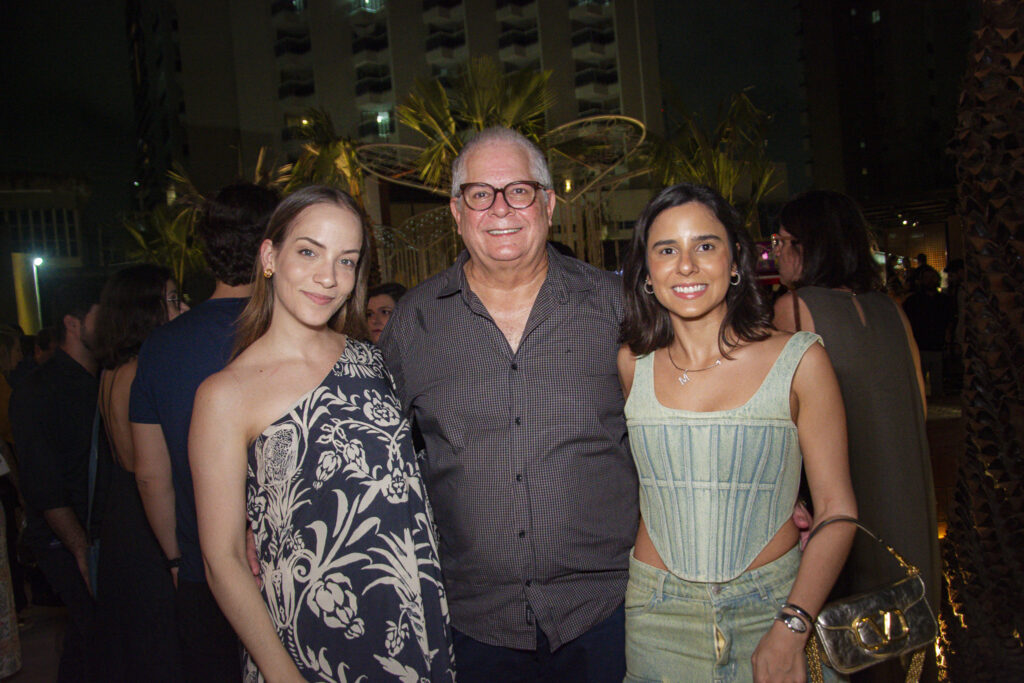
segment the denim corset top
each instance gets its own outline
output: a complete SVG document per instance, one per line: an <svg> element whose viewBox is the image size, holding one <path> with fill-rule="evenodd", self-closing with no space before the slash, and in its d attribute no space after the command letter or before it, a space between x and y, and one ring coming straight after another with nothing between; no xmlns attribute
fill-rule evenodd
<svg viewBox="0 0 1024 683"><path fill-rule="evenodd" d="M798 332L790 338L755 394L741 407L723 411L697 412L666 408L655 397L653 381L653 353L637 358L632 388L625 406L631 448L639 478L639 504L644 523L665 566L678 577L696 582L724 582L737 577L746 569L791 516L798 491L802 461L796 426L790 414L790 391L793 375L807 349L821 338L809 332Z"/></svg>

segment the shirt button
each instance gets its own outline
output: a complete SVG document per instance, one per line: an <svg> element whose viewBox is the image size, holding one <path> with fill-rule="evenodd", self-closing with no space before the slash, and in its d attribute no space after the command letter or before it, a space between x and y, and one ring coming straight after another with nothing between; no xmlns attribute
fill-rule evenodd
<svg viewBox="0 0 1024 683"><path fill-rule="evenodd" d="M530 587L532 584L532 580L529 580L529 579L525 581L525 585L526 587Z"/></svg>
<svg viewBox="0 0 1024 683"><path fill-rule="evenodd" d="M516 474L516 481L518 482L522 482L523 478L522 474Z"/></svg>
<svg viewBox="0 0 1024 683"><path fill-rule="evenodd" d="M525 531L523 530L519 530L518 532L518 536L521 538L525 537Z"/></svg>
<svg viewBox="0 0 1024 683"><path fill-rule="evenodd" d="M521 417L517 416L515 419L515 424L517 425L521 425Z"/></svg>
<svg viewBox="0 0 1024 683"><path fill-rule="evenodd" d="M512 363L511 366L511 368L513 371L518 370L518 366L517 363Z"/></svg>
<svg viewBox="0 0 1024 683"><path fill-rule="evenodd" d="M711 590L713 594L720 594L722 590L722 586L717 584L712 586Z"/></svg>

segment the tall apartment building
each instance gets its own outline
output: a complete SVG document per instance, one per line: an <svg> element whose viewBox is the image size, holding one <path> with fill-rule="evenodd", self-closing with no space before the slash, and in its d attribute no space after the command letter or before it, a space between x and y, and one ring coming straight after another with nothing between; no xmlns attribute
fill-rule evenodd
<svg viewBox="0 0 1024 683"><path fill-rule="evenodd" d="M526 68L552 71L550 82L557 101L548 114L549 127L592 114L621 114L637 118L655 130L661 130L660 93L652 0L129 0L128 24L133 53L139 148L139 176L146 203L159 200L165 172L173 159L183 163L201 190L227 182L253 166L259 147L265 147L282 162L296 157L302 147L291 131L310 107L325 108L331 115L337 132L367 142L416 142L414 134L397 126L395 111L419 78L450 78L470 56L490 55L508 71Z"/></svg>
<svg viewBox="0 0 1024 683"><path fill-rule="evenodd" d="M800 3L802 20L801 40L807 100L808 139L815 185L844 191L861 202L886 251L912 256L923 251L938 268L962 253L959 223L954 214L954 164L947 150L953 135L957 103L973 21L970 3L923 3L916 0L851 0L827 3L805 0Z"/></svg>

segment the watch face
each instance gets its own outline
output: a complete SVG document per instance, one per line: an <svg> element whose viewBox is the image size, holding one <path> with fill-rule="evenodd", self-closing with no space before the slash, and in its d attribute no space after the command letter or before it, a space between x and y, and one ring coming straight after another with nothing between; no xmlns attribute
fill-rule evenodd
<svg viewBox="0 0 1024 683"><path fill-rule="evenodd" d="M807 630L807 626L803 620L799 616L795 615L784 614L781 619L786 626L791 630L798 633L805 633Z"/></svg>

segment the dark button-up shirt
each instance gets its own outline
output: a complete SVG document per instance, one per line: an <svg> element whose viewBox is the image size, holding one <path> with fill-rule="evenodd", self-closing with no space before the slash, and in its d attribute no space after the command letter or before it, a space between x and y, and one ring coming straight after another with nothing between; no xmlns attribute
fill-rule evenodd
<svg viewBox="0 0 1024 683"><path fill-rule="evenodd" d="M619 278L548 249L549 268L515 353L464 277L465 251L450 268L403 295L380 341L402 402L418 421L427 447L423 471L439 532L440 553L454 627L483 643L521 649L535 649L538 624L555 650L609 616L623 600L628 571L628 556L636 535L638 483L629 450L616 362L618 328L622 309Z"/></svg>
<svg viewBox="0 0 1024 683"><path fill-rule="evenodd" d="M66 507L72 508L82 526L86 526L88 497L88 472L93 422L97 403L98 379L62 350L58 349L52 358L33 372L17 387L12 395L10 413L19 463L22 490L27 506L25 541L34 546L45 546L55 541L56 537L42 515L45 510Z"/></svg>

